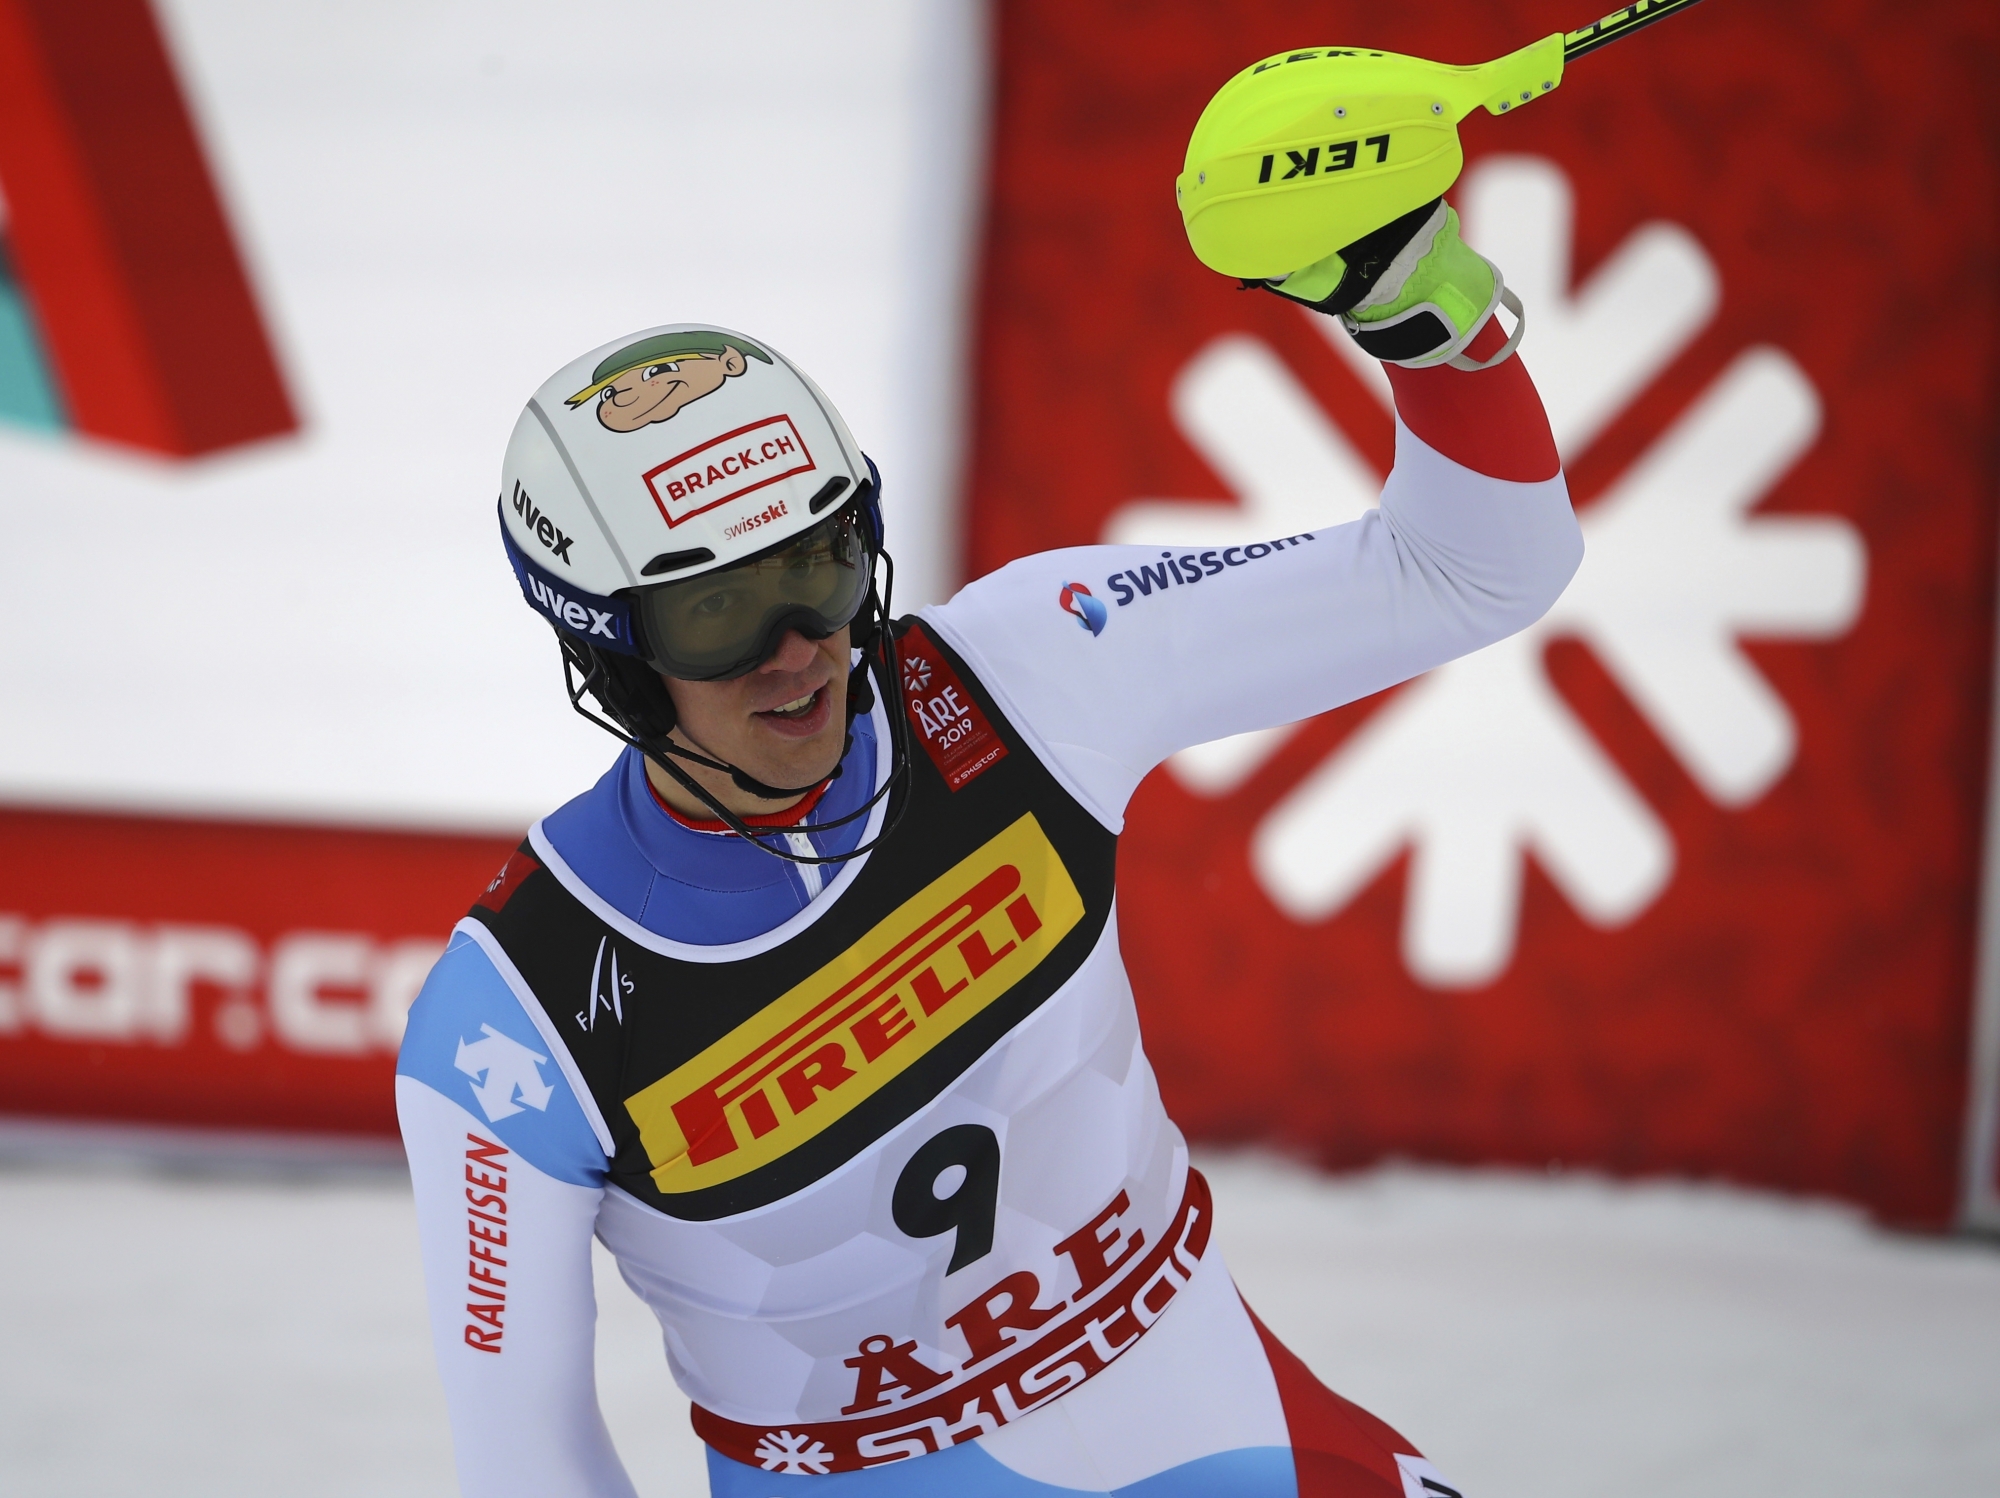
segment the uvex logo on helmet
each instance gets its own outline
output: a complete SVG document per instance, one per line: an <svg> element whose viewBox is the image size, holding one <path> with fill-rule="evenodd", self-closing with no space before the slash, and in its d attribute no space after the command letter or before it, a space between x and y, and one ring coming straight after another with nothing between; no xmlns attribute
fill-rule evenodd
<svg viewBox="0 0 2000 1498"><path fill-rule="evenodd" d="M513 485L512 506L530 534L552 553L555 559L565 564L571 563L569 548L575 539L565 533L537 506L529 493L517 480Z"/></svg>

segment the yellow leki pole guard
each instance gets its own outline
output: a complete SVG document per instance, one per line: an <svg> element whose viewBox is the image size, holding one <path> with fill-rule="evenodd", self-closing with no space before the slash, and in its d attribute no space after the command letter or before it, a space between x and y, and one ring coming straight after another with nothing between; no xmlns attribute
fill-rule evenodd
<svg viewBox="0 0 2000 1498"><path fill-rule="evenodd" d="M1456 124L1478 106L1501 115L1555 89L1562 80L1565 37L1559 32L1496 60L1461 67L1363 48L1307 48L1262 59L1224 83L1197 120L1175 191L1193 252L1205 265L1226 275L1252 280L1282 276L1310 265L1447 191L1464 166Z"/></svg>

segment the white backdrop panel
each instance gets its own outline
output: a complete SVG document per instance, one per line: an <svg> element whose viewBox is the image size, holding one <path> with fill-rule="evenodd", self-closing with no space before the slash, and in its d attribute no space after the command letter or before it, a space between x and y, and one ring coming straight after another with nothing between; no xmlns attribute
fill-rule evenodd
<svg viewBox="0 0 2000 1498"><path fill-rule="evenodd" d="M0 799L512 830L590 783L615 746L568 712L548 631L521 604L499 547L493 508L502 449L521 403L547 372L584 349L650 323L706 319L766 337L814 374L883 469L901 610L946 593L954 580L956 440L966 270L982 149L984 33L977 5L909 0L592 7L521 3L161 0L161 16L304 425L299 435L194 463L170 463L81 440L0 428L0 514L13 543L0 551Z"/></svg>

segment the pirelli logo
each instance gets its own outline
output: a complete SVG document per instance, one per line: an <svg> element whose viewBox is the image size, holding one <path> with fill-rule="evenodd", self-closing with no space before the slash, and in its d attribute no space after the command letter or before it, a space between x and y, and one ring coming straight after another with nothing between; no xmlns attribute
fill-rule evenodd
<svg viewBox="0 0 2000 1498"><path fill-rule="evenodd" d="M740 1177L795 1149L848 1113L1012 988L1044 959L1085 914L1081 895L1036 818L1028 813L902 905L845 952L689 1062L626 1100L664 1194L698 1190Z"/></svg>

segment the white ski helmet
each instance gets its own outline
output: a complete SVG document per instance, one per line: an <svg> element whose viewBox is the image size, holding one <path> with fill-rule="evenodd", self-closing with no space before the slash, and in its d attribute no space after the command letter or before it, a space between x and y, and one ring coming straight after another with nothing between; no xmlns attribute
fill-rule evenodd
<svg viewBox="0 0 2000 1498"><path fill-rule="evenodd" d="M650 588L732 566L818 525L835 509L858 505L870 551L881 546L878 479L831 402L805 374L765 343L713 325L675 324L643 331L592 351L559 370L531 397L510 438L503 469L500 515L507 550L527 602L559 629L596 649L647 659L655 656L635 605Z"/></svg>
<svg viewBox="0 0 2000 1498"><path fill-rule="evenodd" d="M661 675L700 680L741 676L767 658L788 629L821 639L850 624L857 658L845 691L850 743L854 716L873 707L872 671L890 701L899 675L894 635L874 574L883 547L878 475L827 398L805 374L765 343L709 325L677 324L644 331L586 354L543 383L517 421L505 456L499 507L503 541L526 601L556 629L570 702L580 713L642 752L739 835L772 855L798 863L840 862L866 852L874 843L837 855L803 855L750 827L689 776L680 760L727 772L739 787L768 799L796 796L809 788L767 786L739 769L671 741L676 712ZM906 777L910 748L903 714L890 712L891 774L860 809L822 827L859 819Z"/></svg>

